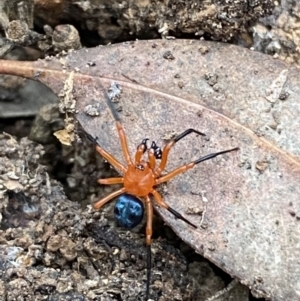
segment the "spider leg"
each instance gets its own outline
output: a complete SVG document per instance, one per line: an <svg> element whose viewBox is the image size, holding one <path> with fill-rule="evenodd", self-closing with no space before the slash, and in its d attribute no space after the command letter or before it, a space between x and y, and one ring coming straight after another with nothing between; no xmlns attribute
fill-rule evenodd
<svg viewBox="0 0 300 301"><path fill-rule="evenodd" d="M150 299L149 298L150 292L150 288L151 272L151 245L146 245L147 251L147 275L146 292L146 300Z"/></svg>
<svg viewBox="0 0 300 301"><path fill-rule="evenodd" d="M147 245L151 245L152 228L153 212L153 206L150 199L149 195L147 196L146 197L145 204L147 215L146 233L146 243Z"/></svg>
<svg viewBox="0 0 300 301"><path fill-rule="evenodd" d="M93 204L93 208L95 209L99 209L100 208L108 202L114 198L122 194L127 190L124 187L112 193L100 200Z"/></svg>
<svg viewBox="0 0 300 301"><path fill-rule="evenodd" d="M108 152L101 148L97 142L97 138L92 137L91 135L87 134L88 139L92 141L96 146L96 151L110 163L115 169L124 173L126 172L126 168L112 155L108 153Z"/></svg>
<svg viewBox="0 0 300 301"><path fill-rule="evenodd" d="M128 146L125 133L122 125L120 121L116 121L116 124L119 136L121 143L122 148L124 157L126 161L128 166L133 164L129 154Z"/></svg>
<svg viewBox="0 0 300 301"><path fill-rule="evenodd" d="M104 91L105 100L116 122L116 124L119 136L121 143L122 148L125 160L126 160L127 164L128 165L132 165L132 162L129 154L128 147L124 130L120 121L120 117L119 117L118 113L114 107L113 103L111 99L105 91L102 84L100 80L98 78L98 83Z"/></svg>
<svg viewBox="0 0 300 301"><path fill-rule="evenodd" d="M162 197L154 188L151 192L151 193L154 197L158 205L166 209L171 213L177 218L182 220L188 224L195 228L197 228L197 226L196 226L186 219L178 212L163 201Z"/></svg>
<svg viewBox="0 0 300 301"><path fill-rule="evenodd" d="M112 155L107 152L98 145L96 147L96 151L110 163L115 169L124 173L126 172L126 168Z"/></svg>
<svg viewBox="0 0 300 301"><path fill-rule="evenodd" d="M191 128L178 135L169 142L164 148L162 152L162 154L161 161L159 166L154 172L154 173L156 177L160 176L160 175L165 168L167 163L168 155L170 150L174 145L177 142L183 138L191 133L195 133L199 135L205 136L205 134Z"/></svg>
<svg viewBox="0 0 300 301"><path fill-rule="evenodd" d="M240 149L238 147L232 149L218 152L209 154L189 163L178 168L166 175L161 177L155 181L155 185L161 184L162 183L168 181L178 175L192 168L196 165L204 161L209 160L222 154L238 150Z"/></svg>
<svg viewBox="0 0 300 301"><path fill-rule="evenodd" d="M146 292L146 300L150 299L149 298L150 287L151 267L151 240L152 232L153 212L153 206L150 199L149 195L147 195L146 198L145 202L145 206L147 211L147 216L146 233L146 237L147 257L147 273Z"/></svg>
<svg viewBox="0 0 300 301"><path fill-rule="evenodd" d="M124 178L118 177L114 177L116 178L111 178L99 179L97 182L100 184L107 185L116 184L120 184L124 182Z"/></svg>

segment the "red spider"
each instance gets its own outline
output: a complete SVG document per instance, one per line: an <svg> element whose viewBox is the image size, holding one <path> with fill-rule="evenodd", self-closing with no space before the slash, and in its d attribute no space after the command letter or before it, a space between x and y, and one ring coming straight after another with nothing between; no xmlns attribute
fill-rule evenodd
<svg viewBox="0 0 300 301"><path fill-rule="evenodd" d="M199 135L205 136L205 134L193 129L188 129L171 140L162 150L153 142L149 150L147 147L147 139L144 139L138 147L133 161L129 153L125 133L119 117L107 95L105 95L108 104L116 121L117 129L127 167L123 165L113 156L99 146L94 138L90 137L96 144L96 151L103 157L117 170L122 172L122 177L99 179L98 183L106 185L117 184L124 184L122 188L110 194L93 204L94 209L99 209L107 203L118 196L126 194L124 198L128 201L132 201L141 202L146 208L147 217L146 232L147 260L147 283L146 298L148 299L149 295L151 264L151 241L152 231L153 209L153 204L149 196L152 195L157 205L166 209L176 217L184 221L196 229L198 227L186 219L178 212L165 203L162 197L155 187L162 183L166 182L178 175L192 168L199 163L213 158L222 154L238 150L240 148L236 148L209 154L187 164L177 168L171 172L165 175L161 175L166 166L169 152L176 142L193 132ZM141 219L137 215L138 221L128 226L123 219L123 224L129 228L132 228L138 224ZM148 149L148 161L143 160L142 156ZM156 168L156 159L161 159L159 164ZM128 219L128 210L125 214Z"/></svg>

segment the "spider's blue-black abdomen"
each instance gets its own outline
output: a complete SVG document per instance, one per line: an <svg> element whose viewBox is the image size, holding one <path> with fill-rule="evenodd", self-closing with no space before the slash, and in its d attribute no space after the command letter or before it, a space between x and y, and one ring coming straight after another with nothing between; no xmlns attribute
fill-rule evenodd
<svg viewBox="0 0 300 301"><path fill-rule="evenodd" d="M134 228L135 227L142 221L144 213L144 207L142 202L136 197L132 195L128 194L122 194L117 200L114 210L115 217L119 225L125 228L130 229Z"/></svg>

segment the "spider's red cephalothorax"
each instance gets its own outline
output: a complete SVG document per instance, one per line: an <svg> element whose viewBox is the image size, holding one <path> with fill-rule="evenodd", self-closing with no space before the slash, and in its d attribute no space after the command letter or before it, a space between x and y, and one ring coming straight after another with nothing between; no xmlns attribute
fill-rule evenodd
<svg viewBox="0 0 300 301"><path fill-rule="evenodd" d="M154 185L155 181L155 177L152 170L147 162L143 161L135 165L130 165L124 175L124 189L125 187L127 193L134 195L138 197L146 197L151 191Z"/></svg>
<svg viewBox="0 0 300 301"><path fill-rule="evenodd" d="M127 166L123 165L113 156L97 145L96 150L117 170L122 174L122 177L102 179L98 179L98 183L107 185L114 184L123 184L123 187L93 204L94 209L98 209L114 198L125 193L129 194L143 200L147 215L146 234L146 244L150 250L152 231L153 207L152 201L150 197L152 195L156 204L172 213L175 217L184 221L196 229L197 227L186 219L178 212L165 203L161 195L154 187L168 181L180 174L192 168L199 163L213 158L219 155L237 150L239 148L235 148L207 155L180 167L165 175L161 175L166 166L169 152L174 144L189 134L194 132L199 135L205 136L205 134L193 129L188 129L174 138L164 147L162 151L158 148L154 141L149 149L147 147L147 139L144 139L137 149L133 163L129 153L125 133L120 121L116 118L117 114L113 112L115 118L123 153ZM150 277L151 257L151 251L148 251L147 276L147 297L149 294ZM148 161L142 160L142 156L148 149ZM157 167L156 165L156 159L162 159Z"/></svg>

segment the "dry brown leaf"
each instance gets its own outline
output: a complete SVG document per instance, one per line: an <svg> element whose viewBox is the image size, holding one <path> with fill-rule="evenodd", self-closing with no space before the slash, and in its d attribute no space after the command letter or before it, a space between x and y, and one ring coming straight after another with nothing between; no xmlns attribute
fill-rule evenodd
<svg viewBox="0 0 300 301"><path fill-rule="evenodd" d="M195 250L250 287L254 294L276 300L294 301L300 298L300 269L298 251L300 243L300 116L300 104L298 100L300 73L298 69L270 57L231 45L217 43L178 41L139 42L78 51L65 56L63 66L58 59L30 63L0 61L0 72L32 77L36 74L57 93L61 90L69 71L78 70L74 77L74 95L77 101L77 118L86 132L99 139L101 146L123 161L114 121L105 103L98 76L107 89L113 80L122 86L122 93L117 105L127 134L132 154L144 137L156 140L159 146L164 143L162 137L172 132L179 133L191 127L206 133L208 139L190 136L176 145L171 153L167 171L208 153L239 146L241 150L235 154L231 153L207 162L167 183L163 192L165 201L195 224L202 226L195 230L178 220L164 210L158 209L164 219L182 239L192 246ZM91 105L97 108L97 113L93 116L85 114L85 107Z"/></svg>
<svg viewBox="0 0 300 301"><path fill-rule="evenodd" d="M53 134L60 142L61 143L65 145L70 146L72 145L72 141L74 141L74 137L71 136L69 132L65 129L57 131Z"/></svg>

